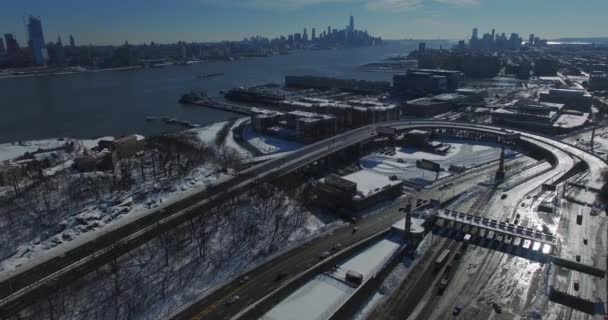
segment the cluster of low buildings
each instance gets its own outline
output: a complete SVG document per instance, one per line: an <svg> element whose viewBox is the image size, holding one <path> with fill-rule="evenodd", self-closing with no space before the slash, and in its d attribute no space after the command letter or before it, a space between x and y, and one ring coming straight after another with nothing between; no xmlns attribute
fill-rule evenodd
<svg viewBox="0 0 608 320"><path fill-rule="evenodd" d="M286 100L279 102L275 109L280 111L273 111L256 108L252 109L251 121L255 130L259 132L274 134L292 140L304 142L312 142L332 136L339 132L373 123L395 120L400 119L400 110L398 105L382 103L376 100L356 99L341 101L337 101L321 98L303 98L296 100Z"/></svg>
<svg viewBox="0 0 608 320"><path fill-rule="evenodd" d="M556 89L555 88L541 92L538 101L534 100L514 100L493 111L492 114L492 123L499 125L508 126L549 133L562 133L576 129L586 125L590 118L592 111L592 96L583 89Z"/></svg>

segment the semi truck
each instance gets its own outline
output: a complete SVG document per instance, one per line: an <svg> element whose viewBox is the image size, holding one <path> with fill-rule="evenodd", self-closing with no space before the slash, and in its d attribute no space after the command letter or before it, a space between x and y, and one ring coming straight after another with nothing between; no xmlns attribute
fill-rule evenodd
<svg viewBox="0 0 608 320"><path fill-rule="evenodd" d="M449 248L442 251L442 252L438 257L435 262L435 270L438 271L445 263L448 259L450 252Z"/></svg>

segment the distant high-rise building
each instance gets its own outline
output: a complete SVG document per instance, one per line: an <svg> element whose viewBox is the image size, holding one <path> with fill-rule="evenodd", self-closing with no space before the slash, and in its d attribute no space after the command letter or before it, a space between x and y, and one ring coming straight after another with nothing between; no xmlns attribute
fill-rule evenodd
<svg viewBox="0 0 608 320"><path fill-rule="evenodd" d="M474 28L472 32L472 39L478 39L478 29L476 28Z"/></svg>
<svg viewBox="0 0 608 320"><path fill-rule="evenodd" d="M349 27L351 31L354 31L354 17L352 14L350 17L350 22Z"/></svg>
<svg viewBox="0 0 608 320"><path fill-rule="evenodd" d="M35 65L44 65L47 59L47 50L45 44L41 21L39 17L29 16L29 22L27 26L29 47L32 53L33 58Z"/></svg>
<svg viewBox="0 0 608 320"><path fill-rule="evenodd" d="M0 40L0 54L4 53L5 52L5 48L4 41L1 37Z"/></svg>
<svg viewBox="0 0 608 320"><path fill-rule="evenodd" d="M316 29L314 28L312 28L311 34L311 38L313 41L316 40Z"/></svg>
<svg viewBox="0 0 608 320"><path fill-rule="evenodd" d="M424 42L420 42L419 45L418 51L421 52L425 52L426 47L426 43Z"/></svg>
<svg viewBox="0 0 608 320"><path fill-rule="evenodd" d="M15 54L18 53L19 49L19 45L13 34L5 34L6 50L9 55Z"/></svg>
<svg viewBox="0 0 608 320"><path fill-rule="evenodd" d="M303 41L308 41L307 27L306 29L305 27L303 31L303 35L302 37Z"/></svg>
<svg viewBox="0 0 608 320"><path fill-rule="evenodd" d="M528 45L530 46L534 46L535 42L535 36L534 34L530 34L529 36Z"/></svg>
<svg viewBox="0 0 608 320"><path fill-rule="evenodd" d="M495 29L492 29L491 34L492 41L496 40L495 39Z"/></svg>
<svg viewBox="0 0 608 320"><path fill-rule="evenodd" d="M327 29L327 35L329 36L331 33L331 26L328 26Z"/></svg>
<svg viewBox="0 0 608 320"><path fill-rule="evenodd" d="M70 47L74 48L75 46L75 40L73 36L74 35L70 35L69 37L69 41Z"/></svg>

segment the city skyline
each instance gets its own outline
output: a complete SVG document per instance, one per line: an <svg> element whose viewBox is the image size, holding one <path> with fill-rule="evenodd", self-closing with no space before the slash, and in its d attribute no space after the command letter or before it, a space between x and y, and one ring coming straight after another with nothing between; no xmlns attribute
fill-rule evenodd
<svg viewBox="0 0 608 320"><path fill-rule="evenodd" d="M206 0L188 0L177 3L169 3L161 0L120 2L114 1L81 3L73 0L63 0L50 4L40 0L27 0L17 3L10 3L0 14L0 34L13 33L22 46L27 44L27 35L23 20L26 15L41 16L47 38L54 39L59 35L66 38L72 33L80 44L110 44L155 42L160 43L171 43L179 41L196 42L238 41L244 38L258 35L271 38L296 32L304 28L322 30L327 27L342 29L349 25L349 14L355 15L357 28L387 39L443 39L456 40L469 38L471 28L505 30L525 34L533 32L545 38L574 37L603 37L608 25L601 17L601 13L608 9L608 2L596 0L587 0L584 7L565 0L554 0L547 6L549 0L531 2L522 0L505 1L471 0L364 0L350 1L328 0L295 0L283 1L279 4L265 0L228 1Z"/></svg>

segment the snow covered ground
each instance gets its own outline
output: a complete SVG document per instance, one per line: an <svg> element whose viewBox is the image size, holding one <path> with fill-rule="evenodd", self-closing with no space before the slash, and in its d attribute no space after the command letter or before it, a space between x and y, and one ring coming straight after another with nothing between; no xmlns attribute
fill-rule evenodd
<svg viewBox="0 0 608 320"><path fill-rule="evenodd" d="M6 143L0 144L0 162L1 162L13 159L23 155L28 152L34 152L40 149L50 149L57 148L63 146L67 142L66 139L47 139L43 140L29 141L24 141L12 143Z"/></svg>
<svg viewBox="0 0 608 320"><path fill-rule="evenodd" d="M108 231L129 223L150 212L203 190L213 183L217 183L227 178L214 163L205 163L178 179L172 179L160 183L152 179L144 179L127 190L112 193L101 201L91 198L82 200L84 205L68 212L58 219L54 218L47 227L36 235L30 230L18 232L19 237L7 232L0 236L0 240L14 244L17 238L23 242L10 252L8 245L0 253L0 257L4 258L0 263L0 280L31 265L61 254L69 249L91 240ZM79 180L86 181L93 186L112 179L112 174L101 172L79 173L70 171L72 161L69 160L45 171L48 176L67 169L66 174L59 183L69 185L68 181ZM218 131L223 127L224 122L197 129L198 138L205 144L212 145ZM30 151L41 147L47 148L65 144L63 140L43 140L25 144ZM98 139L77 140L87 150L97 145L99 140L112 137L106 137ZM4 157L12 156L26 149L22 148L13 148ZM0 220L0 227L4 230L10 227L5 220ZM33 228L28 221L21 228ZM3 216L11 212L2 212ZM31 220L37 217L27 217ZM138 174L140 169L135 170Z"/></svg>
<svg viewBox="0 0 608 320"><path fill-rule="evenodd" d="M432 161L440 164L443 171L439 172L439 179L451 175L448 169L451 165L463 166L469 168L500 159L501 148L498 144L484 142L446 139L441 139L436 141L450 144L452 147L448 153L444 155L429 153L413 148L396 148L396 153L392 156L381 154L374 154L365 157L360 160L360 164L362 168L388 176L396 175L399 179L409 181L424 185L435 181L436 173L428 170L422 170L416 167L416 160L424 159ZM505 155L507 159L513 158L517 153L506 148Z"/></svg>
<svg viewBox="0 0 608 320"><path fill-rule="evenodd" d="M145 244L77 282L36 304L31 311L36 314L32 319L48 319L49 308L56 308L55 302L69 299L73 302L63 307L56 316L65 319L158 319L202 294L208 294L226 282L232 280L290 247L311 239L321 232L329 232L341 223L335 220L323 222L278 190L270 186L264 186L270 189L255 189L215 208L206 217L198 217L178 228Z"/></svg>
<svg viewBox="0 0 608 320"><path fill-rule="evenodd" d="M260 133L254 131L251 125L245 127L243 134L244 139L246 140L263 154L271 154L276 153L296 150L302 147L304 145L298 142L290 141L281 138L268 135Z"/></svg>

